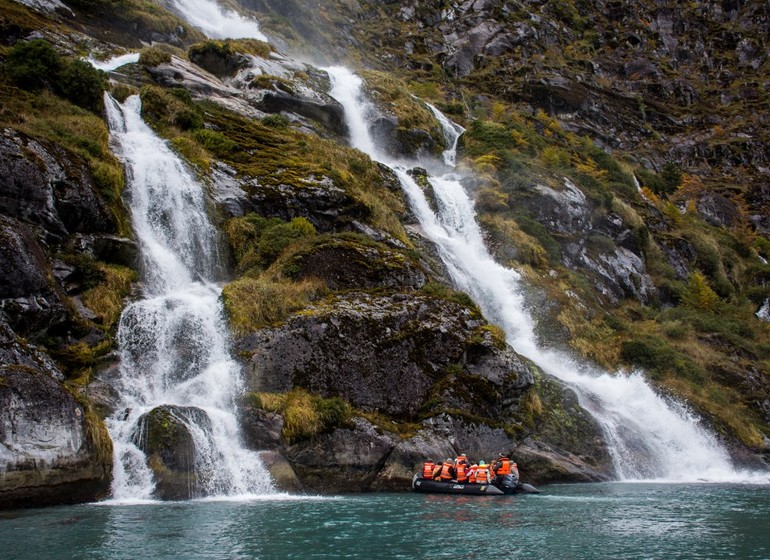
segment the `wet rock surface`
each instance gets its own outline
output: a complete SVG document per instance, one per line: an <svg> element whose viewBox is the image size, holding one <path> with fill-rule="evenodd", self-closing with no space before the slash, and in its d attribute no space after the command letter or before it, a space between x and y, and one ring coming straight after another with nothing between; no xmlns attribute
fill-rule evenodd
<svg viewBox="0 0 770 560"><path fill-rule="evenodd" d="M0 367L0 500L0 509L93 501L105 497L109 490L111 470L111 444L96 435L97 426L94 419L87 418L86 409L49 374L29 365L14 365L3 363ZM33 355L21 360L17 360L32 363L37 361Z"/></svg>

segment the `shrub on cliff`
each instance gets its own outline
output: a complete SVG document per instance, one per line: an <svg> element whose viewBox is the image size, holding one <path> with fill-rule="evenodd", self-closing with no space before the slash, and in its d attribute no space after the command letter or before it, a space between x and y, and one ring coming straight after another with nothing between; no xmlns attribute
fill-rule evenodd
<svg viewBox="0 0 770 560"><path fill-rule="evenodd" d="M107 82L103 73L92 66L88 63L81 60L73 60L65 65L58 78L58 89L63 96L77 105L97 113L102 109L103 92L107 86Z"/></svg>
<svg viewBox="0 0 770 560"><path fill-rule="evenodd" d="M77 105L95 112L100 112L102 104L102 94L107 85L105 74L84 61L62 57L47 40L37 39L29 42L18 43L10 50L5 66L6 72L14 84L21 88L32 91L36 91L47 88Z"/></svg>
<svg viewBox="0 0 770 560"><path fill-rule="evenodd" d="M42 39L38 39L28 42L18 43L10 50L5 65L6 71L12 82L19 87L28 90L38 90L52 85L52 82L61 70L63 65L62 59L49 42Z"/></svg>

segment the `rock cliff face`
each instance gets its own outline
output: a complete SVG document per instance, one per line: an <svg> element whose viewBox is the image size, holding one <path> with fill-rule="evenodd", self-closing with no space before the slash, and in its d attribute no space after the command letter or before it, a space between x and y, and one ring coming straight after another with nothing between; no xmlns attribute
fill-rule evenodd
<svg viewBox="0 0 770 560"><path fill-rule="evenodd" d="M61 385L63 375L44 352L17 339L10 327L0 320L0 459L3 467L0 471L0 508L92 501L106 496L109 489L111 470L111 443L100 420L70 392Z"/></svg>
<svg viewBox="0 0 770 560"><path fill-rule="evenodd" d="M111 471L111 443L101 420L92 412L90 404L79 396L77 388L63 385L68 375L50 357L55 356L68 365L81 349L92 357L91 348L101 345L107 339L95 321L100 319L79 300L90 262L119 254L120 239L115 236L117 222L95 186L85 161L57 144L6 128L0 138L0 340L0 508L91 501L108 495Z"/></svg>

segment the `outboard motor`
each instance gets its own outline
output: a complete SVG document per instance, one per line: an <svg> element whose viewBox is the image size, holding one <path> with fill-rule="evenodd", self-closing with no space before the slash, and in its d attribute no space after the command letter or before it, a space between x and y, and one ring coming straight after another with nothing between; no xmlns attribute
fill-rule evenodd
<svg viewBox="0 0 770 560"><path fill-rule="evenodd" d="M493 483L494 485L506 494L510 494L514 492L518 485L518 477L514 474L497 475Z"/></svg>

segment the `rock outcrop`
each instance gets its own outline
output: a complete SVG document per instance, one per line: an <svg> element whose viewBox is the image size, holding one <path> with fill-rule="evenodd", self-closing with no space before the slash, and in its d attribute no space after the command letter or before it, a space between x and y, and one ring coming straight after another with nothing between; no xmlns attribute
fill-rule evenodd
<svg viewBox="0 0 770 560"><path fill-rule="evenodd" d="M552 405L563 411L560 417L526 418L522 402L534 386L533 368L505 346L474 311L459 303L417 295L396 294L375 296L359 292L336 296L292 318L280 327L262 329L238 340L239 355L248 357L246 365L248 389L260 393L285 393L298 387L325 397L339 397L370 417L353 414L349 422L308 439L290 441L282 436L283 417L247 404L243 412L247 440L255 447L275 450L285 457L305 490L321 492L404 489L426 457L442 458L462 452L489 459L502 450L522 450L521 457L533 460L526 475L532 480L601 480L611 476L611 462L600 442L599 428L580 410L573 395L554 396ZM566 450L583 436L593 440L594 448L584 447L580 458ZM572 418L577 431L570 442L561 434L558 427L565 418ZM531 441L524 426L529 422L538 422L536 439ZM378 425L378 418L403 422L403 434L389 421Z"/></svg>
<svg viewBox="0 0 770 560"><path fill-rule="evenodd" d="M44 352L17 339L6 323L0 319L0 509L93 501L108 495L112 465L112 445L101 420L59 382L64 376Z"/></svg>
<svg viewBox="0 0 770 560"><path fill-rule="evenodd" d="M102 420L93 412L89 403L64 383L69 373L51 358L52 354L62 361L78 360L79 351L90 356L91 348L103 343L106 337L96 324L97 316L76 297L84 290L86 270L98 258L127 265L136 254L132 242L116 237L116 217L99 192L86 161L53 142L5 128L0 135L0 508L92 501L108 495L112 465L111 444Z"/></svg>

